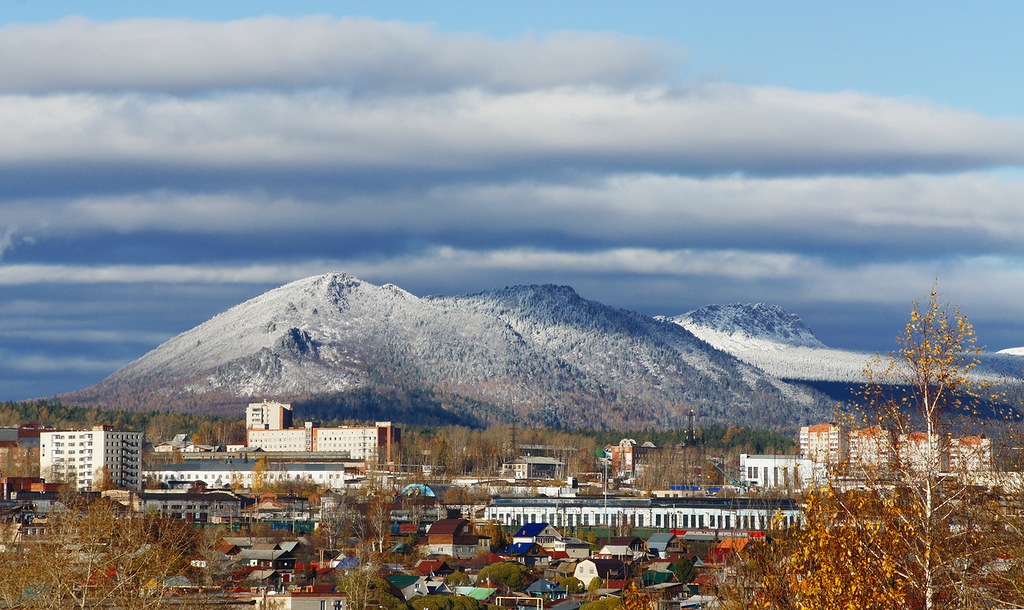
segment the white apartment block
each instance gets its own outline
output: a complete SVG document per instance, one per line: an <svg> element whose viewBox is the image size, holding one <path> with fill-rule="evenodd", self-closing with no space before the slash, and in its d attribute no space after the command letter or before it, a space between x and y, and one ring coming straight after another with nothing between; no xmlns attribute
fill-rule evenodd
<svg viewBox="0 0 1024 610"><path fill-rule="evenodd" d="M876 425L851 432L849 438L849 452L851 468L868 472L872 471L876 472L886 470L892 462L895 457L892 435L880 426Z"/></svg>
<svg viewBox="0 0 1024 610"><path fill-rule="evenodd" d="M41 432L40 437L40 474L48 480L72 482L79 490L88 491L101 484L105 472L109 475L111 483L119 489L142 489L141 464L143 432L113 431L104 426L93 426L92 430Z"/></svg>
<svg viewBox="0 0 1024 610"><path fill-rule="evenodd" d="M926 475L930 473L949 471L949 449L948 439L942 435L922 432L914 432L899 435L897 443L897 452L901 465L911 472L921 475Z"/></svg>
<svg viewBox="0 0 1024 610"><path fill-rule="evenodd" d="M993 469L992 450L992 444L990 439L984 435L976 435L951 440L949 447L949 468L952 473L967 473L988 472Z"/></svg>
<svg viewBox="0 0 1024 610"><path fill-rule="evenodd" d="M304 428L291 428L292 408L284 403L250 403L246 415L248 448L271 452L347 452L352 460L378 460L393 463L400 440L400 430L390 422L376 422L374 426L347 426L335 428L317 428L310 422L306 422Z"/></svg>
<svg viewBox="0 0 1024 610"><path fill-rule="evenodd" d="M835 466L844 462L848 456L848 437L844 427L829 423L823 423L815 425L800 427L800 454L814 462L816 466Z"/></svg>

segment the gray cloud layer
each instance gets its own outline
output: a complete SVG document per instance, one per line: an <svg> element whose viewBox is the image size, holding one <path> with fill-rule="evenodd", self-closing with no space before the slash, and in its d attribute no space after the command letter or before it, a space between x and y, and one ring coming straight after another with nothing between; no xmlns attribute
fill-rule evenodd
<svg viewBox="0 0 1024 610"><path fill-rule="evenodd" d="M464 292L519 282L570 282L588 297L652 313L676 314L711 302L772 300L804 316L828 343L885 350L911 299L921 296L937 275L946 294L975 316L994 348L1024 343L1021 328L1024 212L1018 201L1024 179L1012 172L1024 162L1024 122L1018 118L991 118L918 99L881 98L855 92L818 93L718 82L681 82L683 50L669 45L607 33L572 33L508 41L441 33L428 26L355 19L269 17L217 24L178 20L137 20L100 23L79 19L0 29L0 281L0 312L9 312L0 359L33 379L0 376L0 394L50 386L63 366L77 383L141 353L137 346L182 331L247 296L301 276L338 269L424 293ZM70 354L60 336L81 347Z"/></svg>

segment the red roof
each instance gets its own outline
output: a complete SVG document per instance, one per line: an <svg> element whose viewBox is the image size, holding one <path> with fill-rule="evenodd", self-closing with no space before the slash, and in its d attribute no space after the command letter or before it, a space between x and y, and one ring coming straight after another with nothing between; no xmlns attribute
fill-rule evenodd
<svg viewBox="0 0 1024 610"><path fill-rule="evenodd" d="M428 575L447 565L447 562L443 559L432 560L426 559L418 562L415 567L415 571L422 575Z"/></svg>
<svg viewBox="0 0 1024 610"><path fill-rule="evenodd" d="M455 535L464 527L470 523L465 519L443 519L434 523L428 528L427 535Z"/></svg>

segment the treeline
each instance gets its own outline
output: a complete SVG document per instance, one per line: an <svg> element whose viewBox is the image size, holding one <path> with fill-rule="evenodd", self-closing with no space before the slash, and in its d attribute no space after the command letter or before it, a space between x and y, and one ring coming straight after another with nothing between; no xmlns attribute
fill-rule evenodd
<svg viewBox="0 0 1024 610"><path fill-rule="evenodd" d="M98 425L105 425L121 430L145 431L148 441L168 439L179 433L191 433L196 443L221 444L244 441L244 422L220 417L194 415L185 413L106 410L93 407L82 407L66 405L53 400L35 400L31 401L9 401L0 403L0 427L14 427L24 424L39 424L61 428L77 429Z"/></svg>
<svg viewBox="0 0 1024 610"><path fill-rule="evenodd" d="M773 454L791 454L797 446L793 439L774 431L721 425L716 424L694 430L694 445L726 453ZM592 436L599 446L613 445L625 438L635 440L639 445L649 441L661 449L689 446L689 431L684 429L670 430L594 431L579 433Z"/></svg>

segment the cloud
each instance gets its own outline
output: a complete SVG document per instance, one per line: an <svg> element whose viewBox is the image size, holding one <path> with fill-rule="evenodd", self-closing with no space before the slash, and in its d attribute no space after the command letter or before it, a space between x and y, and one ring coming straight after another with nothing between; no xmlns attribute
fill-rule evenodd
<svg viewBox="0 0 1024 610"><path fill-rule="evenodd" d="M788 298L843 302L906 300L893 294L905 292L907 279L939 276L955 278L957 285L976 285L985 280L1006 283L1024 276L1024 258L1001 260L955 258L938 265L934 261L833 264L823 257L805 254L733 249L681 249L619 248L585 251L527 248L469 250L450 247L430 247L418 252L384 259L311 260L289 265L136 265L88 266L27 264L0 266L0 286L21 286L37 284L143 284L160 283L183 284L282 284L305 276L341 270L369 279L380 278L400 284L415 277L470 276L484 274L494 277L535 274L545 276L555 273L570 277L608 277L623 276L676 278L683 281L697 278L779 285L776 291L780 295L799 286L800 292Z"/></svg>
<svg viewBox="0 0 1024 610"><path fill-rule="evenodd" d="M994 119L909 101L721 85L686 91L652 89L623 92L601 89L562 89L500 95L478 91L370 102L336 95L250 93L201 98L91 94L0 97L0 131L8 144L0 151L0 168L17 173L0 180L0 192L34 180L36 189L147 188L172 184L276 186L359 184L372 188L387 184L496 177L546 177L566 173L649 172L688 175L733 173L780 174L944 172L1024 163L1024 122L1013 119Z"/></svg>
<svg viewBox="0 0 1024 610"><path fill-rule="evenodd" d="M0 30L0 88L1 92L38 94L59 91L121 90L186 93L209 90L337 87L365 94L390 94L481 87L499 90L519 90L564 85L600 84L618 86L655 81L670 75L682 58L682 50L669 44L612 33L561 32L542 37L527 36L517 41L496 41L476 35L442 34L431 26L353 18L318 16L293 19L269 16L221 23L184 20L129 19L103 23L76 17L39 25L8 25Z"/></svg>
<svg viewBox="0 0 1024 610"><path fill-rule="evenodd" d="M7 229L0 238L0 261L2 261L4 255L13 245L13 237L15 233L15 229Z"/></svg>
<svg viewBox="0 0 1024 610"><path fill-rule="evenodd" d="M96 360L84 357L70 357L64 358L35 354L14 356L0 359L0 363L7 370L29 373L50 373L67 372L90 373L107 373L128 364L129 360Z"/></svg>
<svg viewBox="0 0 1024 610"><path fill-rule="evenodd" d="M997 177L983 172L945 176L921 175L751 178L734 175L704 179L654 174L621 174L585 181L447 184L431 187L380 192L296 193L277 194L260 191L205 193L158 191L120 196L91 196L67 200L25 200L3 204L6 218L47 235L68 237L113 234L120 240L136 239L139 252L151 247L154 233L165 234L188 242L273 241L278 251L327 249L321 256L336 256L329 247L371 237L377 248L393 251L405 248L407 242L440 243L469 248L484 239L493 247L618 247L771 249L781 252L813 251L829 257L865 256L866 249L874 259L947 257L951 254L977 256L987 253L1024 254L1018 235L1024 232L1024 210L1018 202L1024 179Z"/></svg>
<svg viewBox="0 0 1024 610"><path fill-rule="evenodd" d="M0 285L13 286L48 284L125 284L148 283L214 283L219 284L285 282L298 278L325 272L324 263L311 262L306 264L292 265L259 264L244 266L136 265L87 266L40 264L11 264L0 266Z"/></svg>

